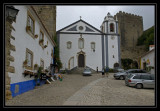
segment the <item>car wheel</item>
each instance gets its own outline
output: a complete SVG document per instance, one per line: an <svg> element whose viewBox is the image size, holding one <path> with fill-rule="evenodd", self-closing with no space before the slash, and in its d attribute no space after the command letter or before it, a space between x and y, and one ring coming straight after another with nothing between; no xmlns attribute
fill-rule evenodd
<svg viewBox="0 0 160 111"><path fill-rule="evenodd" d="M119 80L120 78L120 80L124 80L124 76L120 76Z"/></svg>
<svg viewBox="0 0 160 111"><path fill-rule="evenodd" d="M140 89L144 86L141 84L137 84L136 87L138 89Z"/></svg>

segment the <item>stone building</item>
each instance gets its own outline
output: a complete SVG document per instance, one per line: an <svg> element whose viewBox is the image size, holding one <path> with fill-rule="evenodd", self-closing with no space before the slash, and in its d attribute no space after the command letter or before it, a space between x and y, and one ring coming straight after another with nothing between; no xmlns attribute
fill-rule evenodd
<svg viewBox="0 0 160 111"><path fill-rule="evenodd" d="M55 36L56 32L56 6L54 5L33 5L33 6L36 11L38 15L41 19L43 22L49 33L52 37L53 38Z"/></svg>
<svg viewBox="0 0 160 111"><path fill-rule="evenodd" d="M36 82L34 77L37 71L38 70L34 67L37 66L41 66L44 70L50 66L52 64L54 64L53 58L54 48L56 44L50 34L55 32L57 30L53 29L54 30L49 32L44 23L39 16L35 10L36 9L32 6L26 5L28 6L22 5L14 5L13 7L18 10L19 10L19 12L16 18L16 22L6 20L5 23L5 51L6 49L5 57L6 57L5 61L6 65L5 76L6 81L5 86L6 100L11 99L16 96L28 91L34 89ZM56 20L54 22L50 24L56 24Z"/></svg>
<svg viewBox="0 0 160 111"><path fill-rule="evenodd" d="M144 53L145 53L144 47L142 46L136 46L138 38L139 37L143 34L143 20L142 16L132 14L123 12L121 11L119 11L115 16L114 14L114 18L117 18L118 20L119 33L121 38L121 58L124 58L137 59L138 56L143 54Z"/></svg>

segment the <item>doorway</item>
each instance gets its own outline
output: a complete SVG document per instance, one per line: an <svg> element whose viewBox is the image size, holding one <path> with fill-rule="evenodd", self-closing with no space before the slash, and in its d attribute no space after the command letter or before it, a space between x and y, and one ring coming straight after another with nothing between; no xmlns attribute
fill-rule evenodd
<svg viewBox="0 0 160 111"><path fill-rule="evenodd" d="M84 67L85 66L84 63L84 55L83 54L79 54L78 59L78 67Z"/></svg>
<svg viewBox="0 0 160 111"><path fill-rule="evenodd" d="M70 71L73 67L74 69L74 57L71 57L69 60L68 64L68 68Z"/></svg>

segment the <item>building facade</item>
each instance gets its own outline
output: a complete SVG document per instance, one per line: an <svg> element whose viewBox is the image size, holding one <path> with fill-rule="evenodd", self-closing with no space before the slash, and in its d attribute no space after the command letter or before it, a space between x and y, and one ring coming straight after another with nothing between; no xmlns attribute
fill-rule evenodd
<svg viewBox="0 0 160 111"><path fill-rule="evenodd" d="M151 74L155 74L155 50L154 45L150 45L149 49L150 49L147 53L143 54L140 58L140 69L142 69L150 71Z"/></svg>
<svg viewBox="0 0 160 111"><path fill-rule="evenodd" d="M70 25L65 27L58 31L57 32L57 37L59 42L60 58L63 65L62 70L68 69L71 70L76 67L88 67L94 70L98 67L99 71L101 71L104 67L108 66L109 68L113 68L116 63L120 64L120 54L119 49L120 47L118 45L120 41L119 40L118 30L117 23L110 14L109 15L108 13L107 18L112 18L108 20L108 26L107 26L106 22L103 22L103 25L105 32L99 30L94 27L88 23L81 19L75 22ZM112 28L113 29L108 29L106 28L111 26Z"/></svg>
<svg viewBox="0 0 160 111"><path fill-rule="evenodd" d="M10 79L10 90L12 94L12 97L16 96L20 94L35 88L36 83L35 82L34 75L36 72L35 66L37 65L43 68L43 71L51 65L49 64L53 64L53 56L55 43L45 26L35 10L34 7L30 6L15 6L17 5L13 6L20 11L19 12L16 19L16 22L12 23L12 26L14 30L11 31L11 36L15 39L11 39L10 42L14 46L15 50L10 52L10 56L14 58L14 61L10 62L10 66L14 67L14 71L10 72L8 72L8 75ZM26 71L28 74L27 76L25 73Z"/></svg>
<svg viewBox="0 0 160 111"><path fill-rule="evenodd" d="M111 68L117 67L121 67L121 62L120 45L120 36L118 32L118 21L116 17L116 21L114 18L109 12L106 17L105 17L103 22L101 26L101 30L104 34L104 36L102 38L102 59L103 57L102 62L103 66L107 66ZM118 66L115 65L118 63Z"/></svg>

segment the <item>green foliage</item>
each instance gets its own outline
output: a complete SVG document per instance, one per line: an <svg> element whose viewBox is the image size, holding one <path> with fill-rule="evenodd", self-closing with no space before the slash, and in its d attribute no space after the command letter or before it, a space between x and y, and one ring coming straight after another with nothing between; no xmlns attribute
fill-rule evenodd
<svg viewBox="0 0 160 111"><path fill-rule="evenodd" d="M148 72L151 71L152 67L153 66L149 66L147 67L146 68L147 73Z"/></svg>
<svg viewBox="0 0 160 111"><path fill-rule="evenodd" d="M37 75L35 77L36 84L39 85L37 82L38 78L39 79L42 72L42 69L44 68L40 67L39 67L37 71Z"/></svg>
<svg viewBox="0 0 160 111"><path fill-rule="evenodd" d="M152 26L152 27L143 32L143 33L138 39L137 43L138 47L140 45L145 45L147 51L148 49L149 51L149 45L153 45L154 43L154 26Z"/></svg>
<svg viewBox="0 0 160 111"><path fill-rule="evenodd" d="M114 69L110 68L109 71L111 73L115 72L114 71Z"/></svg>
<svg viewBox="0 0 160 111"><path fill-rule="evenodd" d="M132 62L133 64L133 60L128 58L124 59L121 59L121 61L122 65L125 70L128 69L132 68L131 67L130 65L131 65Z"/></svg>
<svg viewBox="0 0 160 111"><path fill-rule="evenodd" d="M60 60L59 53L59 48L58 41L56 36L55 34L54 40L56 43L56 45L54 51L54 59L55 61L53 62L57 63L58 67L58 69L62 68L62 64Z"/></svg>

